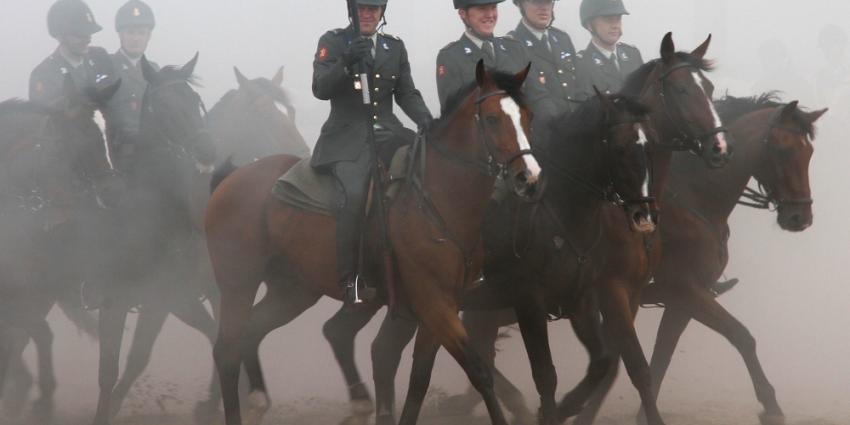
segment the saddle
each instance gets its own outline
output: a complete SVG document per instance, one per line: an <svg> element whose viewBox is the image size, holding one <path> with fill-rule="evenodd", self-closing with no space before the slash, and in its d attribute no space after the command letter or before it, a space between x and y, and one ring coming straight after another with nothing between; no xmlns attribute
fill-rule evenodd
<svg viewBox="0 0 850 425"><path fill-rule="evenodd" d="M334 202L336 195L336 185L332 175L318 172L310 165L310 157L300 161L278 179L272 190L272 194L283 203L306 212L330 216L334 216ZM387 198L393 198L398 191L400 182L407 174L409 167L409 146L404 146L395 151L388 170L389 175L387 181L386 194Z"/></svg>

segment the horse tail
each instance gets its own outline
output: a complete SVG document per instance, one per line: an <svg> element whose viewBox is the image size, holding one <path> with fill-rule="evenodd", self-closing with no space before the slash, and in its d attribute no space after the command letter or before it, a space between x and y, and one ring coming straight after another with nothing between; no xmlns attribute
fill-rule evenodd
<svg viewBox="0 0 850 425"><path fill-rule="evenodd" d="M210 193L213 193L216 189L228 176L234 172L237 168L232 161L232 156L229 156L225 161L214 170L210 183Z"/></svg>

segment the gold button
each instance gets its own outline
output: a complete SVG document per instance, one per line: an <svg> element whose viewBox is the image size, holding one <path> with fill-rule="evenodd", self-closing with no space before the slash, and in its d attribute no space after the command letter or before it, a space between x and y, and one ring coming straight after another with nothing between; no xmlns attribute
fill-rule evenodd
<svg viewBox="0 0 850 425"><path fill-rule="evenodd" d="M563 70L561 69L559 69L558 72L559 74L563 74Z"/></svg>
<svg viewBox="0 0 850 425"><path fill-rule="evenodd" d="M544 75L544 71L540 71L539 73L540 75Z"/></svg>
<svg viewBox="0 0 850 425"><path fill-rule="evenodd" d="M396 79L396 77L397 76L393 75L392 74L391 79Z"/></svg>
<svg viewBox="0 0 850 425"><path fill-rule="evenodd" d="M568 85L569 84L565 82L563 83L562 84L563 87L567 87Z"/></svg>
<svg viewBox="0 0 850 425"><path fill-rule="evenodd" d="M380 89L379 87L375 87L374 89L376 92L381 90Z"/></svg>
<svg viewBox="0 0 850 425"><path fill-rule="evenodd" d="M373 120L377 121L378 120L378 116L376 115L374 115L373 118Z"/></svg>
<svg viewBox="0 0 850 425"><path fill-rule="evenodd" d="M374 102L373 104L374 106L378 106L378 102Z"/></svg>
<svg viewBox="0 0 850 425"><path fill-rule="evenodd" d="M381 78L380 74L375 74L375 78L379 79Z"/></svg>

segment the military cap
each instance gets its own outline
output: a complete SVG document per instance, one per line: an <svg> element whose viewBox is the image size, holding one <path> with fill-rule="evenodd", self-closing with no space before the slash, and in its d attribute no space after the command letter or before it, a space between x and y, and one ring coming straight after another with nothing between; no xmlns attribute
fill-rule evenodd
<svg viewBox="0 0 850 425"><path fill-rule="evenodd" d="M379 6L386 7L388 3L388 0L356 0L357 5L372 6Z"/></svg>
<svg viewBox="0 0 850 425"><path fill-rule="evenodd" d="M506 0L453 0L454 5L455 9L467 8L473 6L493 4L501 3Z"/></svg>
<svg viewBox="0 0 850 425"><path fill-rule="evenodd" d="M513 3L518 6L522 3L526 1L532 1L530 0L513 0ZM559 1L557 0L550 0L553 1Z"/></svg>
<svg viewBox="0 0 850 425"><path fill-rule="evenodd" d="M59 0L51 6L48 12L47 21L49 34L54 38L58 38L65 35L79 35L88 36L98 32L103 29L96 21L90 9L87 4L80 0Z"/></svg>
<svg viewBox="0 0 850 425"><path fill-rule="evenodd" d="M582 26L586 27L588 22L597 17L615 15L629 15L629 13L626 9L622 0L583 0L580 7L580 15Z"/></svg>
<svg viewBox="0 0 850 425"><path fill-rule="evenodd" d="M121 7L117 12L115 21L116 31L120 32L131 27L144 27L152 29L156 26L156 21L153 11L148 4L140 0L130 0Z"/></svg>

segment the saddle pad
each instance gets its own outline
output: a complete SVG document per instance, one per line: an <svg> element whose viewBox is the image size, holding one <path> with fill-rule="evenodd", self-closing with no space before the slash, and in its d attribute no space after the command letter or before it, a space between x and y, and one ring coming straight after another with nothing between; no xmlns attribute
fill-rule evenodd
<svg viewBox="0 0 850 425"><path fill-rule="evenodd" d="M272 194L281 201L291 206L308 212L330 216L334 215L334 200L336 196L336 186L333 175L318 172L310 165L310 157L300 161L278 179L272 190ZM398 180L403 178L406 174L407 166L407 154L410 149L406 146L396 151L391 162L389 173L393 182L388 189L388 194L395 194Z"/></svg>

